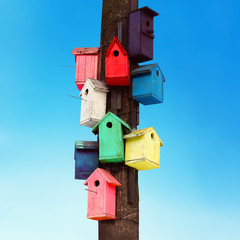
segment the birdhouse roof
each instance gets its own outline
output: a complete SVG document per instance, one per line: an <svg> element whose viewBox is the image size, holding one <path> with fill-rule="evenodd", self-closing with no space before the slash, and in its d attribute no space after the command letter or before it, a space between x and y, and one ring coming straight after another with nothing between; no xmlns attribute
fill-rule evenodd
<svg viewBox="0 0 240 240"><path fill-rule="evenodd" d="M141 11L145 12L153 17L157 16L160 14L154 11L148 7L144 6L146 7L143 7L139 9L137 9L131 12L131 13Z"/></svg>
<svg viewBox="0 0 240 240"><path fill-rule="evenodd" d="M150 132L154 133L157 138L158 138L160 142L160 146L163 146L163 144L161 140L153 127L149 127L151 128L146 128L138 130L135 130L133 131L129 134L123 136L123 139L125 139L139 137L143 136Z"/></svg>
<svg viewBox="0 0 240 240"><path fill-rule="evenodd" d="M100 48L98 47L93 47L91 48L74 48L72 52L72 54L77 55L97 55L99 52Z"/></svg>
<svg viewBox="0 0 240 240"><path fill-rule="evenodd" d="M135 76L133 75L135 75L147 73L152 72L155 67L158 67L160 69L157 63L155 64L151 64L140 66L131 71L131 75Z"/></svg>
<svg viewBox="0 0 240 240"><path fill-rule="evenodd" d="M75 144L75 148L78 149L98 149L98 146L99 148L98 142L94 141L76 141Z"/></svg>
<svg viewBox="0 0 240 240"><path fill-rule="evenodd" d="M80 95L81 96L83 91L85 90L87 83L89 83L92 87L95 90L100 91L109 92L109 90L107 86L103 81L97 80L90 78L88 78L85 83L81 92Z"/></svg>
<svg viewBox="0 0 240 240"><path fill-rule="evenodd" d="M109 92L109 90L105 82L102 81L89 78L86 80L89 81L89 82L94 89L97 90L108 92Z"/></svg>
<svg viewBox="0 0 240 240"><path fill-rule="evenodd" d="M92 132L95 134L99 133L98 132L99 126L106 118L110 117L110 116L114 118L122 124L122 125L125 129L126 130L131 131L131 127L127 124L121 119L117 116L111 112L109 112L93 127Z"/></svg>
<svg viewBox="0 0 240 240"><path fill-rule="evenodd" d="M116 42L117 45L118 44L123 53L123 54L127 55L127 53L124 48L120 42L117 37L114 37L112 41L107 50L106 55L107 57L109 55L111 50Z"/></svg>
<svg viewBox="0 0 240 240"><path fill-rule="evenodd" d="M153 68L158 68L158 69L160 72L163 78L164 83L165 82L165 78L158 64L156 63L154 64L152 64L140 66L131 71L131 75L134 76L136 76L140 74L145 74L150 73L155 69Z"/></svg>
<svg viewBox="0 0 240 240"><path fill-rule="evenodd" d="M110 184L113 185L118 186L122 185L111 175L111 173L106 170L99 168L97 168L88 178L84 183L84 185L88 185L88 182L92 180L90 179L94 179L95 180L94 176L99 173L102 177L104 179Z"/></svg>

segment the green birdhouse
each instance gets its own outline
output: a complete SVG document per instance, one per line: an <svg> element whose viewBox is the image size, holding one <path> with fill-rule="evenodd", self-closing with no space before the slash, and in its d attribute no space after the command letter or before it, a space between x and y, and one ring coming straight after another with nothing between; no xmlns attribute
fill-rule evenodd
<svg viewBox="0 0 240 240"><path fill-rule="evenodd" d="M109 112L93 127L92 132L95 134L99 134L99 161L105 163L120 162L124 162L124 145L123 134L128 133L132 130L131 129L130 126L114 114L110 112Z"/></svg>

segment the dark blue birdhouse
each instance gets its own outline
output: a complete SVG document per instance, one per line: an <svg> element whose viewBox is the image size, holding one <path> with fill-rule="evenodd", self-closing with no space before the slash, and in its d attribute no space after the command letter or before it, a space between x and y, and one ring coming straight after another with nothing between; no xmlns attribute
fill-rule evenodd
<svg viewBox="0 0 240 240"><path fill-rule="evenodd" d="M165 80L165 79L158 64L149 64L151 65L140 66L132 71L131 73L132 79L132 91L133 99L143 104L143 105L147 105L159 103L163 103L163 88Z"/></svg>
<svg viewBox="0 0 240 240"><path fill-rule="evenodd" d="M78 179L85 180L98 168L99 160L99 149L98 142L92 141L76 141L75 144L75 152L74 156L75 162L75 179Z"/></svg>

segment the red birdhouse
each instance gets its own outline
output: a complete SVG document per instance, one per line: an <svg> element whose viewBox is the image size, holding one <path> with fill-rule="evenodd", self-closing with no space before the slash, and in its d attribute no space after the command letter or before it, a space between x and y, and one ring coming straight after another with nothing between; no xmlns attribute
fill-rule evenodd
<svg viewBox="0 0 240 240"><path fill-rule="evenodd" d="M129 86L130 84L130 65L127 53L121 44L117 37L114 37L106 53L105 64L105 75L107 84L111 86Z"/></svg>
<svg viewBox="0 0 240 240"><path fill-rule="evenodd" d="M116 186L120 186L121 184L107 171L103 169L99 168L97 168L88 178L85 182L86 183L83 184L88 186L88 211L87 216L89 219L98 220L115 219L116 215Z"/></svg>
<svg viewBox="0 0 240 240"><path fill-rule="evenodd" d="M83 86L88 78L97 79L98 79L98 72L99 52L99 48L95 47L93 48L74 48L73 52L71 53L75 55L76 69L76 77L75 82L77 86L80 91L82 90Z"/></svg>

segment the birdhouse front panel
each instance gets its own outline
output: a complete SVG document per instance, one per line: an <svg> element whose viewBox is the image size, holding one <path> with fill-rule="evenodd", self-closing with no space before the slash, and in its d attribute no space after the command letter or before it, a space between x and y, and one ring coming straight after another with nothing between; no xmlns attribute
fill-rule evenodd
<svg viewBox="0 0 240 240"><path fill-rule="evenodd" d="M123 136L121 123L120 123L116 120L115 119L110 117L111 118L105 119L99 127L99 141L100 145L99 154L99 158L100 162L123 162L124 160L124 143L122 138Z"/></svg>
<svg viewBox="0 0 240 240"><path fill-rule="evenodd" d="M132 76L132 91L133 99L143 104L143 105L147 105L161 103L163 102L163 87L165 79L161 71L161 70L157 64L151 64L149 65L141 66L135 69L131 72Z"/></svg>
<svg viewBox="0 0 240 240"><path fill-rule="evenodd" d="M147 7L144 7L130 13L129 18L129 57L135 61L138 62L143 62L154 59L153 58L153 41L154 37L153 32L154 32L153 23L153 17L157 16L159 14Z"/></svg>
<svg viewBox="0 0 240 240"><path fill-rule="evenodd" d="M116 213L116 186L120 186L121 184L107 171L103 169L98 168L94 172L86 181L84 184L88 186L88 208L87 217L90 219L96 220L100 220L115 219Z"/></svg>
<svg viewBox="0 0 240 240"><path fill-rule="evenodd" d="M109 47L106 53L105 64L105 75L107 84L111 86L129 86L130 84L130 65L128 57L126 52L121 44L117 38L118 37L115 37Z"/></svg>
<svg viewBox="0 0 240 240"><path fill-rule="evenodd" d="M102 162L108 163L117 162L124 162L124 150L123 131L129 131L132 129L128 125L115 115L113 113L109 112L109 113L105 115L103 119L101 119L97 125L96 124L92 130L94 134L100 133L99 134L99 161Z"/></svg>
<svg viewBox="0 0 240 240"><path fill-rule="evenodd" d="M160 139L157 134L153 128L148 128L146 129L138 130L124 136L124 139L126 139L125 148L125 164L138 170L147 170L157 168L161 167L160 166L160 147L163 145Z"/></svg>
<svg viewBox="0 0 240 240"><path fill-rule="evenodd" d="M81 102L81 114L80 125L86 126L91 128L97 124L105 115L106 114L107 92L109 91L106 85L102 82L98 80L92 79L89 78L86 82L82 90L80 95L82 99Z"/></svg>
<svg viewBox="0 0 240 240"><path fill-rule="evenodd" d="M75 179L85 180L98 168L99 162L99 151L98 142L92 141L76 141L75 146L75 151L74 155L75 163Z"/></svg>
<svg viewBox="0 0 240 240"><path fill-rule="evenodd" d="M98 73L99 53L99 48L75 48L71 54L75 54L76 70L76 77L75 81L78 88L81 91L85 83L88 78L98 79Z"/></svg>
<svg viewBox="0 0 240 240"><path fill-rule="evenodd" d="M89 219L100 220L105 218L105 214L106 214L104 210L105 208L106 196L105 198L104 190L106 187L106 182L102 180L99 176L96 176L96 180L94 181L89 182L88 187L88 207L87 216Z"/></svg>

